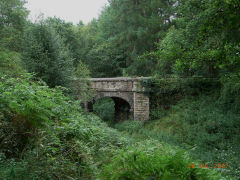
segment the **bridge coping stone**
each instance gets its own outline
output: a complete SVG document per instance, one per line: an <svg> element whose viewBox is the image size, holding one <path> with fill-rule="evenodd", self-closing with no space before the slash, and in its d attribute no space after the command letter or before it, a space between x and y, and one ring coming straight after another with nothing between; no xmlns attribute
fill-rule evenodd
<svg viewBox="0 0 240 180"><path fill-rule="evenodd" d="M104 82L115 81L135 81L144 80L151 79L151 77L137 77L133 78L129 77L118 77L114 78L89 78L88 80L96 82L100 81L101 82L106 81Z"/></svg>

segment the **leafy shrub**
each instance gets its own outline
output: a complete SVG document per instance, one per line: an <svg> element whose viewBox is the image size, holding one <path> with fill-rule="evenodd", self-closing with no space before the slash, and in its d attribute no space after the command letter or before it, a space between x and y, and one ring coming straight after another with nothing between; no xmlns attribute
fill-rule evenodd
<svg viewBox="0 0 240 180"><path fill-rule="evenodd" d="M92 101L93 97L94 91L95 90L91 89L90 79L90 72L85 64L80 61L76 69L75 73L75 77L76 79L72 81L71 86L71 95L73 95L75 99L77 99L83 102L87 102Z"/></svg>
<svg viewBox="0 0 240 180"><path fill-rule="evenodd" d="M238 73L234 73L236 74L227 75L221 79L222 81L223 87L221 91L221 95L219 101L223 108L223 109L228 110L232 110L236 112L239 112L240 108L240 82L239 77L240 79L240 74Z"/></svg>
<svg viewBox="0 0 240 180"><path fill-rule="evenodd" d="M205 78L197 77L186 78L174 77L163 78L159 77L155 77L155 78L142 81L142 86L145 87L147 96L148 95L150 95L151 107L151 109L160 108L164 108L165 110L170 108L170 106L175 104L186 96L197 96L203 93L204 94L212 94L212 92L217 92L221 86L221 84L218 79Z"/></svg>
<svg viewBox="0 0 240 180"><path fill-rule="evenodd" d="M220 179L220 176L214 172L209 170L198 168L190 168L188 166L194 164L198 167L199 163L194 162L187 154L181 151L175 149L171 146L164 145L157 142L151 141L147 141L136 144L134 147L129 147L126 149L122 150L115 156L109 164L105 166L101 174L101 179L115 179L113 180L122 179L141 180L148 179L168 180L175 179L202 179L207 180Z"/></svg>
<svg viewBox="0 0 240 180"><path fill-rule="evenodd" d="M22 67L22 63L20 59L20 54L5 49L1 49L0 52L0 75L7 75L17 77L19 77L24 71Z"/></svg>
<svg viewBox="0 0 240 180"><path fill-rule="evenodd" d="M93 110L99 117L110 125L112 125L113 124L115 119L114 120L115 116L115 105L114 101L110 98L103 98L101 99L100 99L96 102L95 102L93 106Z"/></svg>
<svg viewBox="0 0 240 180"><path fill-rule="evenodd" d="M68 97L64 96L60 88L56 89L49 89L44 82L34 82L32 76L28 75L26 77L20 78L11 78L1 77L0 84L0 144L0 179L37 179L60 179L58 178L70 179L74 178L93 179L99 171L99 167L113 155L115 149L122 146L127 143L126 139L119 134L116 130L110 128L96 116L87 114L81 109L78 101L72 102Z"/></svg>
<svg viewBox="0 0 240 180"><path fill-rule="evenodd" d="M64 42L64 40L56 33L55 29L44 21L42 20L38 23L33 24L27 28L25 33L23 51L22 55L23 57L23 61L28 71L32 73L36 73L36 75L47 83L49 87L54 87L59 86L70 87L71 83L71 78L72 80L74 70L73 65L73 58L69 49Z"/></svg>
<svg viewBox="0 0 240 180"><path fill-rule="evenodd" d="M196 140L189 139L188 143L193 144L197 142L202 146L206 146L210 145L210 148L214 143L214 147L221 148L220 143L224 141L233 142L237 142L237 138L240 127L240 119L238 115L231 112L223 112L220 107L216 105L216 98L207 96L203 96L196 98L189 98L182 101L177 105L173 107L172 112L176 111L180 119L188 124L189 126L182 127L182 129L178 129L178 132L185 131L187 128L188 136L194 136ZM201 133L207 134L204 137L196 134ZM180 133L183 135L185 133ZM187 140L187 137L184 138Z"/></svg>
<svg viewBox="0 0 240 180"><path fill-rule="evenodd" d="M115 125L114 127L119 130L122 131L126 131L130 134L137 133L142 129L144 124L142 123L144 122L139 121L135 121L129 120L131 121L124 121Z"/></svg>
<svg viewBox="0 0 240 180"><path fill-rule="evenodd" d="M139 141L151 139L159 140L161 142L166 142L169 144L175 145L177 141L177 139L169 133L162 131L164 129L160 129L160 128L151 124L154 122L144 124L143 122L139 121L125 121L120 123L119 123L114 126L115 128L125 134L130 134L132 138L136 141Z"/></svg>
<svg viewBox="0 0 240 180"><path fill-rule="evenodd" d="M25 75L20 78L8 78L4 75L0 80L0 148L0 179L95 179L99 176L103 179L108 179L129 178L133 179L160 178L175 178L177 175L184 179L192 177L201 178L210 177L211 172L194 169L188 169L187 165L191 162L186 158L185 154L180 152L169 146L158 145L159 141L129 145L134 141L133 139L138 132L144 139L148 138L162 140L166 140L165 136L161 133L150 132L145 129L143 123L138 121L124 122L115 126L119 129L124 130L132 134L132 138L127 139L120 133L116 130L110 128L95 115L84 112L80 107L80 101L73 102L67 97L63 95L62 88L49 89L42 81L35 81L31 75Z"/></svg>
<svg viewBox="0 0 240 180"><path fill-rule="evenodd" d="M191 154L194 158L200 159L204 162L209 162L214 163L218 162L225 163L232 163L227 169L221 169L221 171L230 175L238 177L239 175L239 167L238 169L239 159L237 153L239 150L239 142L240 118L238 114L230 110L222 110L222 106L218 104L218 96L214 95L189 96L184 98L174 105L167 111L166 110L156 109L156 111L164 111L157 114L155 112L155 120L145 125L147 135L152 133L151 138L157 139L161 141L175 144L190 150ZM168 134L173 138L167 139L157 135L161 132L164 134Z"/></svg>
<svg viewBox="0 0 240 180"><path fill-rule="evenodd" d="M0 104L2 117L1 118L1 137L2 151L11 156L15 156L20 155L22 151L24 151L30 139L37 136L38 132L36 128L42 126L46 123L53 123L52 119L56 118L59 112L64 113L64 110L61 106L65 104L60 104L59 100L62 94L56 90L50 89L46 86L39 86L38 83L30 82L31 76L26 77L28 78L8 78L3 76L0 80ZM62 96L61 102L64 102L64 97Z"/></svg>

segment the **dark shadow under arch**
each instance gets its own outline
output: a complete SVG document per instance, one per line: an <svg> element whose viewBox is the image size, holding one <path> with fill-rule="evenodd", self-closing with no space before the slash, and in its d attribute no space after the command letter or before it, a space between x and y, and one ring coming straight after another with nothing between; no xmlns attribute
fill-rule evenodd
<svg viewBox="0 0 240 180"><path fill-rule="evenodd" d="M133 118L133 112L130 104L124 99L120 97L114 97L116 96L111 97L107 96L102 97L94 98L95 99L91 102L88 102L87 107L88 111L93 112L93 104L99 100L103 98L109 98L113 99L115 105L114 106L115 110L114 121L117 122L118 122L130 119L131 118Z"/></svg>
<svg viewBox="0 0 240 180"><path fill-rule="evenodd" d="M117 122L130 119L131 117L131 107L129 103L123 99L118 97L111 97L113 100L115 104L115 122Z"/></svg>

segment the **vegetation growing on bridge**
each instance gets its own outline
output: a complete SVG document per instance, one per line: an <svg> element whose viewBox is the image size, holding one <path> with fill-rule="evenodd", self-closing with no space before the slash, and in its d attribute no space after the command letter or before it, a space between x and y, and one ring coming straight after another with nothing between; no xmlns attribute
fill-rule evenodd
<svg viewBox="0 0 240 180"><path fill-rule="evenodd" d="M173 179L177 177L183 179L228 179L240 177L239 163L240 97L240 2L236 0L171 0L109 0L109 5L104 8L99 18L85 25L80 21L77 26L57 18L40 19L34 23L27 20L28 12L24 7L25 0L0 0L0 179L167 179ZM142 82L151 98L151 120L147 123L130 121L120 123L110 127L97 116L82 109L80 103L92 96L86 81L72 83L73 78L102 77L116 77L119 76L153 76L152 80ZM113 102L107 100L96 104L95 109L99 116L109 121L113 113ZM216 171L211 169L191 168L202 163L219 164L228 164L229 168L221 168Z"/></svg>

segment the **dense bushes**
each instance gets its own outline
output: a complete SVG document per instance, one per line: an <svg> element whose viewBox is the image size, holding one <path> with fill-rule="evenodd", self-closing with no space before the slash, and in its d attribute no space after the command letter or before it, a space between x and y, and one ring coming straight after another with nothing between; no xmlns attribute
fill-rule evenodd
<svg viewBox="0 0 240 180"><path fill-rule="evenodd" d="M61 90L54 89L50 89L42 82L34 82L31 76L28 75L24 78L8 78L2 77L0 83L0 103L1 107L0 116L1 120L0 133L0 152L1 156L0 163L0 170L1 178L5 179L9 178L32 179L36 178L45 179L57 179L61 177L65 179L78 178L85 178L90 179L98 173L98 167L105 161L104 157L110 156L116 147L121 146L126 143L126 139L122 138L117 131L109 128L95 116L86 114L82 111L78 102L73 102L62 94Z"/></svg>
<svg viewBox="0 0 240 180"><path fill-rule="evenodd" d="M197 159L200 159L204 162L208 162L212 164L217 163L232 163L227 169L221 169L231 175L238 177L240 172L237 164L239 164L239 157L238 153L240 148L239 145L240 116L232 110L224 110L218 100L218 96L208 95L195 96L197 97L191 96L185 97L166 111L165 109L158 108L152 111L151 117L154 118L154 121L147 123L144 128L143 135L166 142L177 145L190 150L192 156ZM163 136L159 136L159 134L163 134Z"/></svg>
<svg viewBox="0 0 240 180"><path fill-rule="evenodd" d="M16 52L10 51L6 49L0 49L0 75L2 76L7 74L11 76L17 77L18 76L23 72L25 71L22 67L22 63L20 59L20 54Z"/></svg>
<svg viewBox="0 0 240 180"><path fill-rule="evenodd" d="M197 167L201 166L198 162L194 162L187 154L182 151L174 149L173 146L167 146L166 144L162 144L157 141L146 141L139 143L135 144L134 147L129 147L125 149L120 151L112 160L109 164L105 166L103 171L101 174L101 179L115 179L128 179L135 180L160 179L165 180L184 179L188 180L193 179L202 179L207 180L220 179L221 177L214 172L199 168L190 168L193 164Z"/></svg>
<svg viewBox="0 0 240 180"><path fill-rule="evenodd" d="M195 154L193 153L194 157L200 158L204 161L220 162L224 162L228 161L231 162L231 173L229 174L234 174L239 177L239 170L237 164L239 164L239 159L238 155L232 152L238 152L240 148L238 141L239 141L240 119L239 115L231 111L227 111L222 109L222 107L218 105L216 98L209 96L202 96L197 98L189 98L182 101L176 106L175 105L169 113L176 114L175 119L169 117L173 121L177 121L179 125L175 129L174 127L173 133L178 136L179 142L188 144L193 147L195 146Z"/></svg>
<svg viewBox="0 0 240 180"><path fill-rule="evenodd" d="M192 156L196 159L201 159L201 161L210 163L212 165L215 163L232 163L227 169L219 169L223 172L231 176L239 177L240 170L238 166L239 162L239 157L238 153L240 149L239 142L240 119L238 110L240 106L238 101L239 95L239 75L235 75L227 76L221 80L205 78L177 78L155 79L143 81L142 84L146 87L148 95L150 95L152 106L151 105L150 121L145 124L138 122L125 122L114 126L119 130L125 133L130 133L134 138L139 140L146 139L156 139L162 142L166 142L172 145L178 145L190 151Z"/></svg>
<svg viewBox="0 0 240 180"><path fill-rule="evenodd" d="M240 73L234 73L236 74L232 74L224 76L221 80L223 85L223 90L222 88L221 95L219 101L223 108L223 109L228 110L232 110L237 113L239 113L240 107Z"/></svg>
<svg viewBox="0 0 240 180"><path fill-rule="evenodd" d="M33 24L26 29L23 46L23 61L25 64L27 70L32 73L36 73L36 75L47 83L49 87L62 86L70 86L70 81L73 75L74 70L73 63L73 59L70 52L68 48L64 43L63 39L57 34L55 30L52 26L47 24L44 20L39 23Z"/></svg>
<svg viewBox="0 0 240 180"><path fill-rule="evenodd" d="M203 171L199 169L188 169L188 163L192 162L185 154L176 149L169 146L151 141L147 142L141 142L135 145L134 140L128 136L128 140L118 131L110 128L97 117L82 111L78 101L74 102L65 96L60 89L50 89L42 81L35 81L31 75L23 74L22 78L13 78L2 76L0 80L0 102L1 106L0 115L0 178L5 179L95 179L99 176L102 179L111 179L132 178L130 179L149 178L156 179L173 178L177 175L187 179L191 177L209 177L214 172L208 171ZM143 128L140 122L136 127ZM133 125L132 129L136 129Z"/></svg>
<svg viewBox="0 0 240 180"><path fill-rule="evenodd" d="M174 76L172 77L155 77L151 79L144 80L143 79L141 83L144 88L145 86L146 94L146 95L150 96L151 106L151 111L153 111L157 108L168 109L170 108L170 106L175 104L181 99L186 96L197 96L203 93L208 94L212 94L212 92L215 92L217 96L220 92L220 89L222 85L218 79L210 78L195 77L187 78L183 78Z"/></svg>
<svg viewBox="0 0 240 180"><path fill-rule="evenodd" d="M115 109L115 105L114 101L110 98L102 98L104 99L99 99L98 101L94 103L93 107L93 111L104 121L108 123L108 125L110 125L114 124Z"/></svg>
<svg viewBox="0 0 240 180"><path fill-rule="evenodd" d="M0 179L147 179L222 179L219 175L209 170L188 167L193 161L187 154L175 147L166 144L178 145L192 152L192 156L211 163L229 163L229 168L220 171L239 177L239 137L240 122L239 115L240 98L239 71L239 5L238 1L205 1L191 0L166 2L157 0L145 1L110 1L109 6L104 9L100 18L86 25L80 23L76 26L53 17L34 24L26 21L28 12L24 7L25 0L0 0L0 155ZM145 125L141 122L124 122L115 126L120 132L110 128L95 115L84 112L80 107L80 102L92 97L87 81L72 81L72 77L83 78L89 77L90 73L94 76L141 75L171 78L143 82L151 97L152 112L151 118L159 121L151 121ZM95 103L95 111L106 121L112 120L114 113L112 100ZM70 98L65 96L62 89L59 85L72 88ZM29 72L35 73L36 77L25 73L21 59ZM196 78L192 76L214 77L219 79ZM180 76L189 77L181 80ZM36 80L40 77L43 81Z"/></svg>
<svg viewBox="0 0 240 180"><path fill-rule="evenodd" d="M221 80L208 78L178 78L154 79L151 81L142 82L150 94L152 104L150 117L154 121L147 124L147 130L141 131L154 138L170 143L179 145L187 149L192 149L192 156L207 162L231 162L232 165L225 171L232 175L239 176L239 169L236 164L239 164L239 157L236 153L240 148L238 144L239 138L240 123L239 110L239 74L232 74L227 76L222 77ZM155 132L149 131L156 128ZM159 136L159 134L164 134L164 136ZM170 136L172 138L165 138Z"/></svg>
<svg viewBox="0 0 240 180"><path fill-rule="evenodd" d="M8 75L2 76L0 80L0 163L0 173L2 179L57 179L61 178L68 179L74 178L87 179L94 179L98 176L102 179L121 179L125 178L136 179L172 179L179 175L182 179L217 179L218 175L210 171L187 167L193 162L190 158L176 148L166 144L178 145L190 150L193 157L199 158L204 162L217 163L231 163L229 168L225 170L228 174L238 176L240 171L236 165L240 162L236 153L240 150L238 145L240 124L239 116L229 111L225 112L221 110L221 104L216 105L219 96L210 96L212 92L207 92L208 84L188 83L190 90L194 96L182 96L180 101L176 99L167 112L156 109L154 117L160 120L150 122L145 125L141 122L123 122L115 126L122 134L116 130L110 128L97 117L84 112L80 107L80 101L71 101L68 97L64 96L60 87L53 89L48 88L44 82L35 80L34 76L23 74L17 78L13 78ZM173 82L172 88L174 93L185 92L182 84L176 89ZM106 106L96 106L100 113ZM206 94L199 96L199 91ZM162 88L162 92L168 93Z"/></svg>

